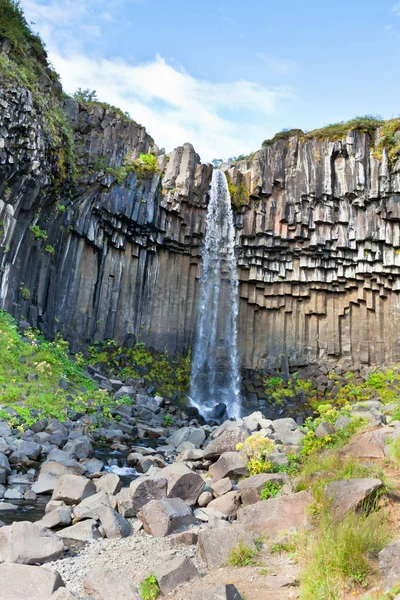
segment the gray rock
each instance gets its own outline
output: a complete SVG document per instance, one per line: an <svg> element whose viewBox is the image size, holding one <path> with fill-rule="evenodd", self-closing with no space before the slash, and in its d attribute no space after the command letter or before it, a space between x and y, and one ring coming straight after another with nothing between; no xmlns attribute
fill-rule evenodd
<svg viewBox="0 0 400 600"><path fill-rule="evenodd" d="M170 542L171 547L182 546L180 545L187 546L196 545L198 540L198 534L193 531L185 531L174 535Z"/></svg>
<svg viewBox="0 0 400 600"><path fill-rule="evenodd" d="M124 488L117 495L118 511L125 517L134 517L142 507L150 501L154 499L161 499L166 497L167 493L167 481L165 478L157 477L148 477L144 476L137 479L131 483L129 488Z"/></svg>
<svg viewBox="0 0 400 600"><path fill-rule="evenodd" d="M121 571L101 568L93 568L86 576L82 583L85 593L94 600L141 600L141 599L129 577L121 577Z"/></svg>
<svg viewBox="0 0 400 600"><path fill-rule="evenodd" d="M77 504L86 498L96 493L96 487L92 481L81 476L75 475L64 475L59 478L55 486L52 496L52 500L59 500L64 502L68 505Z"/></svg>
<svg viewBox="0 0 400 600"><path fill-rule="evenodd" d="M335 423L334 427L335 431L339 431L341 429L345 429L352 421L352 419L346 416L342 415L340 416L339 416Z"/></svg>
<svg viewBox="0 0 400 600"><path fill-rule="evenodd" d="M97 526L97 522L93 519L89 519L77 523L58 532L58 534L61 538L66 539L85 542L90 542L98 540L101 537Z"/></svg>
<svg viewBox="0 0 400 600"><path fill-rule="evenodd" d="M227 493L232 490L232 481L227 477L224 478L219 480L211 484L211 487L213 491L215 497L219 497Z"/></svg>
<svg viewBox="0 0 400 600"><path fill-rule="evenodd" d="M235 518L238 510L240 506L240 494L236 491L230 491L222 496L211 501L208 506L208 510L216 511L222 514L228 518Z"/></svg>
<svg viewBox="0 0 400 600"><path fill-rule="evenodd" d="M72 520L72 511L71 507L66 506L57 508L49 512L41 519L40 523L45 527L50 529L58 527L62 527L70 525Z"/></svg>
<svg viewBox="0 0 400 600"><path fill-rule="evenodd" d="M384 549L379 552L379 568L384 589L384 591L388 591L399 583L400 579L400 541L394 541L386 546Z"/></svg>
<svg viewBox="0 0 400 600"><path fill-rule="evenodd" d="M209 472L213 479L217 481L226 477L236 478L240 476L247 475L248 473L246 466L246 462L242 455L238 452L224 452L214 464L209 467Z"/></svg>
<svg viewBox="0 0 400 600"><path fill-rule="evenodd" d="M231 584L220 585L201 590L196 590L192 593L191 600L243 600L242 597L235 586Z"/></svg>
<svg viewBox="0 0 400 600"><path fill-rule="evenodd" d="M84 459L90 457L93 453L93 448L88 438L84 437L80 437L80 438L69 440L65 446L64 446L63 450L71 454L78 459Z"/></svg>
<svg viewBox="0 0 400 600"><path fill-rule="evenodd" d="M356 510L373 500L376 495L376 491L384 485L379 479L367 478L353 479L334 481L326 485L325 492L326 497L332 500L332 509L338 516L342 516L352 510Z"/></svg>
<svg viewBox="0 0 400 600"><path fill-rule="evenodd" d="M51 597L50 600L78 600L78 596L74 594L68 590L64 587L60 587Z"/></svg>
<svg viewBox="0 0 400 600"><path fill-rule="evenodd" d="M157 566L154 570L155 575L159 584L161 591L164 595L167 595L179 586L192 579L199 576L198 570L189 558L180 556L167 561L166 561Z"/></svg>
<svg viewBox="0 0 400 600"><path fill-rule="evenodd" d="M104 507L110 507L110 498L108 494L102 491L100 491L88 497L74 507L73 511L73 515L74 521L80 521L84 519L98 519L100 510Z"/></svg>
<svg viewBox="0 0 400 600"><path fill-rule="evenodd" d="M243 425L238 425L240 426L229 427L223 431L220 435L208 444L204 450L204 454L203 455L205 459L216 459L224 453L227 452L235 452L237 444L245 441L250 435L249 429Z"/></svg>
<svg viewBox="0 0 400 600"><path fill-rule="evenodd" d="M25 455L32 460L37 460L41 453L41 447L38 443L31 441L22 440L18 440L17 447L18 451Z"/></svg>
<svg viewBox="0 0 400 600"><path fill-rule="evenodd" d="M196 503L199 496L205 487L205 483L202 477L197 473L196 473L183 463L173 463L173 464L161 470L160 477L167 479L167 498L180 498L192 506Z"/></svg>
<svg viewBox="0 0 400 600"><path fill-rule="evenodd" d="M11 472L11 468L9 462L9 461L6 455L2 453L0 453L0 468L4 470L6 473L10 473Z"/></svg>
<svg viewBox="0 0 400 600"><path fill-rule="evenodd" d="M179 498L167 498L169 499L153 500L143 506L138 514L139 519L142 521L144 529L153 536L158 537L163 537L173 532L182 527L190 525L194 523L194 518L191 510L187 504Z"/></svg>
<svg viewBox="0 0 400 600"><path fill-rule="evenodd" d="M248 506L256 503L260 501L260 493L266 483L270 481L278 483L282 485L290 479L286 473L262 473L239 481L238 486L238 490L240 493L243 506Z"/></svg>
<svg viewBox="0 0 400 600"><path fill-rule="evenodd" d="M96 458L92 458L90 459L85 459L81 460L82 466L83 464L86 469L86 471L87 475L91 475L99 473L103 471L104 467L104 463L98 459Z"/></svg>
<svg viewBox="0 0 400 600"><path fill-rule="evenodd" d="M5 600L50 600L56 590L61 589L64 584L59 574L41 567L21 564L4 563L0 565L0 583L1 597Z"/></svg>
<svg viewBox="0 0 400 600"><path fill-rule="evenodd" d="M240 525L236 524L227 527L210 529L203 530L199 532L198 546L198 550L201 557L206 563L209 569L217 568L226 565L229 559L230 551L240 543L248 545L255 548L254 541L255 533Z"/></svg>
<svg viewBox="0 0 400 600"><path fill-rule="evenodd" d="M60 557L63 551L64 546L62 540L56 535L44 527L39 523L33 523L22 521L5 526L0 529L0 562L5 562L25 564L42 564L56 559Z"/></svg>
<svg viewBox="0 0 400 600"><path fill-rule="evenodd" d="M110 539L118 539L128 537L132 531L129 522L113 508L106 506L102 506L99 510L98 514L100 519L102 529L106 537Z"/></svg>
<svg viewBox="0 0 400 600"><path fill-rule="evenodd" d="M59 478L68 474L73 474L82 475L86 471L85 467L76 461L75 460L65 461L64 464L57 461L47 461L41 465L40 473L37 482L32 486L32 490L37 494L46 494L53 491Z"/></svg>
<svg viewBox="0 0 400 600"><path fill-rule="evenodd" d="M273 433L269 436L277 442L286 445L297 445L301 443L305 436L300 430L297 425L295 421L291 418L283 418L272 421Z"/></svg>
<svg viewBox="0 0 400 600"><path fill-rule="evenodd" d="M200 494L197 503L199 507L206 507L213 499L213 495L210 491L205 491Z"/></svg>
<svg viewBox="0 0 400 600"><path fill-rule="evenodd" d="M308 526L310 519L308 508L314 499L309 491L302 491L290 496L285 496L273 498L245 507L239 509L237 515L238 523L250 531L255 531L271 538L291 528L300 528Z"/></svg>
<svg viewBox="0 0 400 600"><path fill-rule="evenodd" d="M97 492L102 491L110 495L116 495L121 489L121 482L119 477L115 474L111 473L108 473L93 481L96 487Z"/></svg>

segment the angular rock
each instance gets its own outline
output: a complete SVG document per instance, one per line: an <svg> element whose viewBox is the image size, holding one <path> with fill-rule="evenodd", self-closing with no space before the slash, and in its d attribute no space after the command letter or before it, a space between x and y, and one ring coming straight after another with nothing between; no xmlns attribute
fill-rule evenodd
<svg viewBox="0 0 400 600"><path fill-rule="evenodd" d="M341 455L358 458L385 458L385 454L384 450L387 440L392 437L394 430L390 427L385 427L374 431L369 431L353 437L351 441L341 449Z"/></svg>
<svg viewBox="0 0 400 600"><path fill-rule="evenodd" d="M166 596L180 585L194 578L199 576L198 570L189 558L181 556L164 562L157 566L154 570L155 575L162 593Z"/></svg>
<svg viewBox="0 0 400 600"><path fill-rule="evenodd" d="M57 508L49 512L41 519L40 523L45 527L51 529L51 528L62 527L70 525L72 521L72 511L71 507L66 506Z"/></svg>
<svg viewBox="0 0 400 600"><path fill-rule="evenodd" d="M305 436L300 430L297 425L295 421L291 418L283 418L272 421L273 433L269 436L277 442L286 445L297 445L301 443Z"/></svg>
<svg viewBox="0 0 400 600"><path fill-rule="evenodd" d="M286 473L262 473L239 481L238 486L238 490L240 493L243 506L248 506L256 503L260 501L260 493L266 483L270 481L278 483L282 485L290 479Z"/></svg>
<svg viewBox="0 0 400 600"><path fill-rule="evenodd" d="M102 491L110 495L116 495L121 489L121 482L119 477L115 474L111 473L108 473L93 481L96 487L97 492Z"/></svg>
<svg viewBox="0 0 400 600"><path fill-rule="evenodd" d="M211 441L206 447L203 455L205 459L216 459L224 453L227 452L235 452L237 444L245 441L250 435L250 431L243 425L238 425L240 426L229 427L222 432L219 436Z"/></svg>
<svg viewBox="0 0 400 600"><path fill-rule="evenodd" d="M324 422L319 424L315 431L315 436L318 438L323 438L326 436L332 435L336 432L334 428L331 424L327 422Z"/></svg>
<svg viewBox="0 0 400 600"><path fill-rule="evenodd" d="M118 539L128 537L132 532L130 524L124 517L111 507L103 506L98 512L103 532L108 539Z"/></svg>
<svg viewBox="0 0 400 600"><path fill-rule="evenodd" d="M211 483L211 487L215 496L215 497L219 497L223 495L232 490L232 481L227 477L224 478L219 480L212 484Z"/></svg>
<svg viewBox="0 0 400 600"><path fill-rule="evenodd" d="M0 597L6 600L50 600L56 590L61 589L64 584L59 574L41 567L22 564L4 563L0 565Z"/></svg>
<svg viewBox="0 0 400 600"><path fill-rule="evenodd" d="M90 570L83 581L83 588L86 594L94 600L142 600L137 592L135 587L128 577L121 577L121 571L117 570L98 568Z"/></svg>
<svg viewBox="0 0 400 600"><path fill-rule="evenodd" d="M308 491L302 491L290 496L271 498L243 508L240 508L237 515L238 523L250 531L254 531L272 537L291 528L299 528L306 527L309 523L310 517L308 513L308 507L313 501L312 494Z"/></svg>
<svg viewBox="0 0 400 600"><path fill-rule="evenodd" d="M356 510L368 504L375 498L377 490L382 487L383 483L379 479L367 478L352 479L333 481L326 485L325 492L326 497L332 501L332 509L338 516L342 516L352 510Z"/></svg>
<svg viewBox="0 0 400 600"><path fill-rule="evenodd" d="M90 457L93 453L93 447L89 439L85 437L82 437L70 440L69 440L64 447L63 450L70 453L78 459L84 459Z"/></svg>
<svg viewBox="0 0 400 600"><path fill-rule="evenodd" d="M37 460L41 453L41 448L40 444L31 441L23 440L18 440L17 445L18 451L25 455L32 460Z"/></svg>
<svg viewBox="0 0 400 600"><path fill-rule="evenodd" d="M187 503L179 498L167 498L169 499L153 500L143 506L138 514L139 519L142 521L144 528L147 532L156 537L163 537L171 533L184 526L190 525L194 523L194 518L192 512Z"/></svg>
<svg viewBox="0 0 400 600"><path fill-rule="evenodd" d="M257 536L254 532L239 524L235 524L224 528L207 529L199 532L198 545L198 550L201 557L206 563L209 569L213 569L227 564L228 563L231 550L240 543L246 544L255 549L254 540Z"/></svg>
<svg viewBox="0 0 400 600"><path fill-rule="evenodd" d="M231 491L216 499L211 501L208 505L208 509L221 513L228 518L235 518L238 510L240 506L240 494L236 491Z"/></svg>
<svg viewBox="0 0 400 600"><path fill-rule="evenodd" d="M193 471L183 463L174 463L160 471L160 477L167 479L168 484L167 491L167 498L180 498L192 506L194 505L205 486L205 482L201 476Z"/></svg>
<svg viewBox="0 0 400 600"><path fill-rule="evenodd" d="M215 481L217 481L226 477L231 478L237 478L241 476L249 474L246 467L246 462L242 455L238 452L224 452L214 464L209 467L209 472Z"/></svg>
<svg viewBox="0 0 400 600"><path fill-rule="evenodd" d="M209 587L204 590L197 590L192 593L190 600L243 600L243 598L238 591L236 587L232 584L218 585L219 586Z"/></svg>
<svg viewBox="0 0 400 600"><path fill-rule="evenodd" d="M61 556L64 546L63 541L56 535L49 530L45 528L39 523L33 523L21 521L8 526L3 526L0 530L0 562L18 563L27 565L32 564L41 564L55 560Z"/></svg>
<svg viewBox="0 0 400 600"><path fill-rule="evenodd" d="M68 590L64 587L60 587L51 597L50 600L79 600L77 595L74 594Z"/></svg>
<svg viewBox="0 0 400 600"><path fill-rule="evenodd" d="M92 480L90 480L78 475L64 475L59 478L55 486L52 496L52 500L59 500L64 502L68 505L77 504L89 496L96 494L96 488Z"/></svg>
<svg viewBox="0 0 400 600"><path fill-rule="evenodd" d="M80 521L84 519L95 519L95 520L99 518L99 511L104 507L110 507L110 499L109 495L101 491L85 499L73 508L73 515L74 521Z"/></svg>
<svg viewBox="0 0 400 600"><path fill-rule="evenodd" d="M101 537L95 520L89 519L76 523L76 524L59 531L58 534L61 538L73 540L77 541L90 542L98 540Z"/></svg>
<svg viewBox="0 0 400 600"><path fill-rule="evenodd" d="M384 589L384 591L388 591L393 587L399 584L400 578L400 539L387 545L384 549L379 552L379 568Z"/></svg>
<svg viewBox="0 0 400 600"><path fill-rule="evenodd" d="M187 546L196 545L198 540L198 534L193 531L186 531L177 534L170 540L171 547L180 546L182 545Z"/></svg>
<svg viewBox="0 0 400 600"><path fill-rule="evenodd" d="M46 494L53 491L59 478L65 475L70 474L82 475L86 471L85 467L76 461L70 460L63 463L56 461L47 461L42 464L37 482L32 486L32 490L37 494Z"/></svg>
<svg viewBox="0 0 400 600"><path fill-rule="evenodd" d="M117 498L118 511L125 517L134 517L142 507L153 499L161 499L166 497L167 493L167 479L160 477L148 477L144 476L137 479L131 483L129 488L124 488L118 493Z"/></svg>

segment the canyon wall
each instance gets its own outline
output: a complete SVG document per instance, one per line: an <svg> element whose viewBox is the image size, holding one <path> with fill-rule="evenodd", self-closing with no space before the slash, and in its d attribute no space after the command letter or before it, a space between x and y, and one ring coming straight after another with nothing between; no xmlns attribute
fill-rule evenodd
<svg viewBox="0 0 400 600"><path fill-rule="evenodd" d="M59 96L59 103L71 127L77 170L73 178L65 174L65 144L45 111L27 89L3 77L0 81L0 305L18 317L23 316L52 337L60 330L72 343L75 350L92 341L114 338L124 343L132 334L157 350L168 349L171 353L187 351L192 345L196 315L197 283L201 267L201 251L212 166L202 164L193 147L188 143L167 155L156 146L144 128L112 109L98 104L81 103ZM323 359L344 359L354 363L383 364L400 361L400 161L390 162L385 149L379 159L374 154L374 140L367 134L351 130L343 140L289 138L266 146L249 158L226 168L232 186L245 190L246 201L235 211L237 252L240 284L239 340L242 367L261 370L278 365L284 353L292 366L308 365ZM124 169L127 163L132 166L141 153L157 156L157 170Z"/></svg>

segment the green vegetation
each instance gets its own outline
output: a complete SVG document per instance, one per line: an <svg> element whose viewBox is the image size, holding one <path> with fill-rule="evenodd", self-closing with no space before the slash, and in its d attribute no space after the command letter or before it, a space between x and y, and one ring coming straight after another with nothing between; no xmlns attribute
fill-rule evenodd
<svg viewBox="0 0 400 600"><path fill-rule="evenodd" d="M104 168L105 173L112 175L118 184L122 185L129 174L135 172L140 179L144 179L147 175L157 173L159 169L158 168L157 157L151 153L145 154L141 153L138 158L133 160L129 154L124 160L122 166L116 169L110 167Z"/></svg>
<svg viewBox="0 0 400 600"><path fill-rule="evenodd" d="M55 248L54 246L50 244L46 244L45 249L45 251L52 255L56 254L55 253Z"/></svg>
<svg viewBox="0 0 400 600"><path fill-rule="evenodd" d="M144 600L156 600L161 593L157 579L154 574L149 576L144 580L140 586L139 591L143 599Z"/></svg>
<svg viewBox="0 0 400 600"><path fill-rule="evenodd" d="M261 434L255 433L245 440L245 442L237 444L236 449L244 454L246 461L246 466L250 475L255 475L261 473L270 471L272 466L271 462L268 460L270 455L274 449L274 443L270 439L265 437Z"/></svg>
<svg viewBox="0 0 400 600"><path fill-rule="evenodd" d="M378 553L390 540L389 527L384 515L377 512L360 516L351 511L340 520L335 519L329 507L325 507L320 513L314 530L300 535L297 545L297 555L303 568L301 578L300 599L305 600L337 600L343 597L343 593L359 586L365 587L371 583L376 572L376 567L372 560L377 558Z"/></svg>
<svg viewBox="0 0 400 600"><path fill-rule="evenodd" d="M154 384L157 393L166 398L170 398L177 393L184 394L188 391L190 378L190 355L170 357L167 351L160 353L149 351L143 342L137 342L130 348L123 348L113 340L106 341L89 347L89 362L105 371L111 376L119 376L136 379L143 377L146 382Z"/></svg>
<svg viewBox="0 0 400 600"><path fill-rule="evenodd" d="M372 139L376 128L384 124L383 118L378 115L361 115L363 116L358 116L348 121L342 121L334 124L328 125L322 128L310 131L304 135L304 139L320 138L322 139L327 138L333 141L344 138L350 130L356 130L360 132L368 134Z"/></svg>
<svg viewBox="0 0 400 600"><path fill-rule="evenodd" d="M166 426L172 426L174 421L172 416L168 414L164 415L163 419Z"/></svg>
<svg viewBox="0 0 400 600"><path fill-rule="evenodd" d="M296 545L294 540L290 542L274 543L269 546L269 552L272 554L293 553L295 553L296 549Z"/></svg>
<svg viewBox="0 0 400 600"><path fill-rule="evenodd" d="M294 128L294 129L286 128L275 134L273 138L264 140L262 143L263 147L272 145L276 142L282 140L286 140L294 136L303 136L304 134L303 130Z"/></svg>
<svg viewBox="0 0 400 600"><path fill-rule="evenodd" d="M78 90L73 94L73 98L77 101L88 106L97 105L101 106L105 109L117 114L127 121L135 122L131 117L128 112L124 111L117 107L101 101L97 98L97 92L94 90L78 88Z"/></svg>
<svg viewBox="0 0 400 600"><path fill-rule="evenodd" d="M270 498L275 498L283 487L283 484L276 481L267 481L264 485L262 490L260 492L260 500L266 500Z"/></svg>
<svg viewBox="0 0 400 600"><path fill-rule="evenodd" d="M47 232L36 225L32 225L29 229L33 234L36 240L47 240L48 235Z"/></svg>
<svg viewBox="0 0 400 600"><path fill-rule="evenodd" d="M229 565L236 567L242 567L257 564L257 557L259 552L257 548L253 548L247 545L240 541L235 547L231 549L229 557Z"/></svg>
<svg viewBox="0 0 400 600"><path fill-rule="evenodd" d="M237 186L233 184L228 173L229 172L225 172L226 177L230 196L233 207L237 209L248 204L249 200L249 194L246 188L244 181L241 181Z"/></svg>
<svg viewBox="0 0 400 600"><path fill-rule="evenodd" d="M4 311L0 311L0 354L2 358L0 364L0 418L9 422L10 426L24 429L40 418L56 418L62 421L66 419L70 410L92 415L96 414L96 407L100 407L100 415L102 410L115 408L127 402L126 397L116 401L107 393L98 389L94 381L83 373L85 364L81 355L77 355L74 362L69 356L68 343L58 336L54 342L45 341L37 331L30 330L24 334L30 339L30 343L22 341L12 317ZM71 385L66 392L59 385L60 380L66 380ZM95 422L101 425L101 419L96 416ZM28 289L21 286L23 292Z"/></svg>
<svg viewBox="0 0 400 600"><path fill-rule="evenodd" d="M284 403L288 399L297 396L301 396L302 405L306 404L313 408L318 402L318 397L316 392L313 388L311 381L299 379L296 373L294 373L287 382L280 376L268 377L264 377L263 380L264 389L267 399L270 400L279 405Z"/></svg>
<svg viewBox="0 0 400 600"><path fill-rule="evenodd" d="M23 299L24 300L26 301L30 299L31 294L29 288L28 288L22 283L21 282L20 289L21 295Z"/></svg>

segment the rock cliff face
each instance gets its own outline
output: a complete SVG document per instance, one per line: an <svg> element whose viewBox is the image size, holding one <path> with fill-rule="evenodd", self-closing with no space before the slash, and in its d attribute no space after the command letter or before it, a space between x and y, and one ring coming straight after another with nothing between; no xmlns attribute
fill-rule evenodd
<svg viewBox="0 0 400 600"><path fill-rule="evenodd" d="M61 104L71 126L78 171L73 183L65 172L62 142L57 151L57 128L52 127L44 110L34 102L29 91L4 79L0 84L0 190L1 306L16 316L24 316L50 336L60 331L73 342L74 348L91 341L113 338L123 341L132 333L157 350L186 351L192 344L196 313L197 281L201 266L201 248L212 167L201 162L190 143L168 155L158 149L143 127L98 104L84 105L67 98ZM279 364L284 353L292 366L305 365L323 359L345 359L355 363L380 364L400 361L400 161L391 164L384 150L381 161L373 155L370 136L351 130L343 140L289 138L263 148L251 158L227 169L232 184L246 191L246 203L236 211L236 239L240 284L239 344L244 368L262 369ZM133 168L140 153L157 155L157 170L145 171Z"/></svg>

